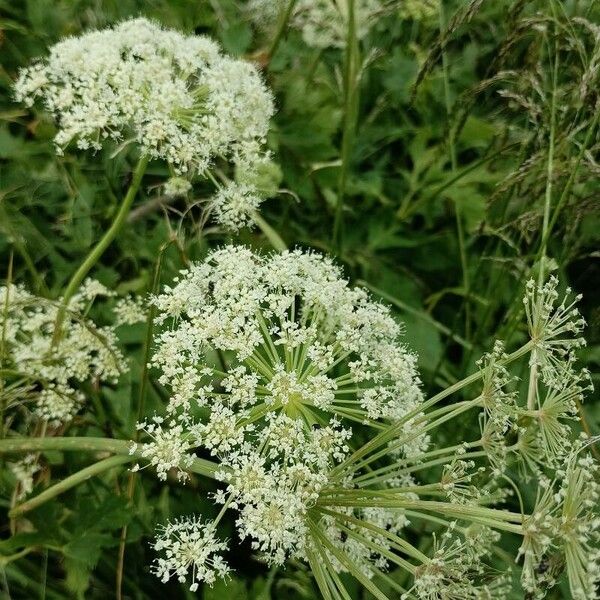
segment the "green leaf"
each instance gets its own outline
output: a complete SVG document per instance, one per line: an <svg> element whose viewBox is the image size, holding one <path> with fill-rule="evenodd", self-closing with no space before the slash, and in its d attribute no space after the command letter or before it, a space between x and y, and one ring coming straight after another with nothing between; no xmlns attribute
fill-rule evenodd
<svg viewBox="0 0 600 600"><path fill-rule="evenodd" d="M402 314L401 320L405 326L405 338L408 348L418 354L418 361L420 368L430 371L435 369L442 354L443 348L440 336L440 332L431 324L413 315L406 314Z"/></svg>

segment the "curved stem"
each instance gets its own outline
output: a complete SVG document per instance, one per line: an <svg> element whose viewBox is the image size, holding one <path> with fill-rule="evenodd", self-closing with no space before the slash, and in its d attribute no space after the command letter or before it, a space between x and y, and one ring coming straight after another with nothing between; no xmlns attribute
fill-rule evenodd
<svg viewBox="0 0 600 600"><path fill-rule="evenodd" d="M38 507L49 500L63 493L81 483L114 467L120 466L135 460L135 456L119 455L114 455L93 464L77 472L48 488L36 496L10 510L9 517L14 518Z"/></svg>
<svg viewBox="0 0 600 600"><path fill-rule="evenodd" d="M150 158L144 155L140 159L134 171L131 183L127 192L111 225L85 259L71 278L62 297L62 301L55 320L52 344L55 345L60 339L62 327L70 300L75 293L85 277L120 231L126 219L139 188Z"/></svg>

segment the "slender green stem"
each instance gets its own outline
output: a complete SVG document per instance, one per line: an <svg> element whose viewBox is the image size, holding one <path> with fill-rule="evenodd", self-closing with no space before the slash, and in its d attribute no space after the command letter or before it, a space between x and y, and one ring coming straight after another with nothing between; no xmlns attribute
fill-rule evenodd
<svg viewBox="0 0 600 600"><path fill-rule="evenodd" d="M333 600L333 596L331 594L329 584L323 566L323 562L316 557L313 553L310 544L307 544L306 552L311 571L316 581L324 600ZM328 562L326 559L326 554L319 543L314 546L316 547L323 558L326 566L328 566Z"/></svg>
<svg viewBox="0 0 600 600"><path fill-rule="evenodd" d="M404 424L419 414L427 410L445 398L478 381L483 375L482 371L477 371L469 376L444 389L434 396L377 435L368 442L358 449L342 463L333 469L333 474L342 472L346 469L348 465L356 461L381 446L386 444L402 431ZM509 355L503 360L499 364L506 365L514 361L528 353L533 348L533 344L530 340L520 348Z"/></svg>
<svg viewBox="0 0 600 600"><path fill-rule="evenodd" d="M554 162L555 132L556 118L556 91L558 72L558 66L559 56L556 50L554 63L550 121L550 131L548 151L547 173L542 231L539 253L539 262L538 285L540 286L544 283L546 260L547 235L549 226L552 197ZM533 360L530 367L527 400L527 407L529 411L535 408L538 374L538 366L537 361Z"/></svg>
<svg viewBox="0 0 600 600"><path fill-rule="evenodd" d="M359 95L358 73L359 69L359 50L356 29L355 0L347 0L348 11L347 15L348 21L345 55L344 84L344 121L342 137L341 158L341 164L338 185L338 192L333 231L333 248L338 251L341 247L341 240L343 224L343 208L351 153L355 130Z"/></svg>
<svg viewBox="0 0 600 600"><path fill-rule="evenodd" d="M449 411L443 410L446 414L429 423L424 427L418 427L416 421L412 423L409 433L401 437L392 444L383 448L377 452L352 465L352 471L357 472L378 459L383 457L396 450L400 449L411 441L446 422L451 420L466 411L472 408L480 405L480 399L474 399L476 400L457 403L453 405L449 405ZM434 417L434 412L431 416Z"/></svg>
<svg viewBox="0 0 600 600"><path fill-rule="evenodd" d="M459 203L455 201L454 204L460 259L463 279L465 315L465 338L470 339L470 312L469 293L470 285L466 252L464 232L461 207ZM450 121L451 113L450 89L448 73L448 62L444 44L442 48L442 67L446 113L448 120L448 134L449 138L448 143L451 162L452 174L456 173L457 169L457 162L455 142L454 129ZM439 0L439 17L440 35L443 35L446 25L445 21L444 0Z"/></svg>
<svg viewBox="0 0 600 600"><path fill-rule="evenodd" d="M140 421L144 409L148 384L148 373L153 333L153 328L156 308L153 304L149 310L146 322L146 331L140 386L137 405L134 409L136 416L136 421ZM126 523L122 528L120 537L115 582L115 593L117 600L122 600L122 590L125 555L125 549L127 538L128 527ZM149 291L154 294L158 290L164 253L173 243L172 239L162 245L155 265L152 283ZM130 471L127 484L127 496L129 503L133 499L137 477L137 472ZM135 431L134 440L139 441L140 430Z"/></svg>
<svg viewBox="0 0 600 600"><path fill-rule="evenodd" d="M327 538L316 524L309 520L309 528L313 536L320 541L335 558L365 587L379 600L389 600L373 583L347 555L338 548Z"/></svg>
<svg viewBox="0 0 600 600"><path fill-rule="evenodd" d="M281 12L279 20L277 24L277 30L268 51L269 57L269 61L273 57L277 50L282 39L292 14L293 9L296 3L296 0L289 0L285 9Z"/></svg>
<svg viewBox="0 0 600 600"><path fill-rule="evenodd" d="M27 547L20 551L10 555L0 556L0 567L3 568L10 563L23 557L37 549L34 547ZM6 596L7 600L11 600L9 596Z"/></svg>
<svg viewBox="0 0 600 600"><path fill-rule="evenodd" d="M403 498L391 498L387 495L382 494L380 498L374 497L353 499L348 497L324 498L319 498L316 503L317 506L346 507L382 507L396 509L413 509L429 511L446 516L463 519L488 525L497 529L508 531L519 534L523 533L521 525L523 521L523 515L485 507L422 499L414 500Z"/></svg>
<svg viewBox="0 0 600 600"><path fill-rule="evenodd" d="M29 452L54 450L61 451L77 451L108 452L114 454L128 454L132 443L125 440L121 440L105 438L79 437L29 437L27 438L8 438L0 441L0 454L11 453Z"/></svg>
<svg viewBox="0 0 600 600"><path fill-rule="evenodd" d="M80 484L89 479L115 467L121 466L136 459L136 456L120 455L115 455L99 461L73 474L45 490L41 493L27 501L13 508L9 513L9 518L14 518L34 509L55 497Z"/></svg>
<svg viewBox="0 0 600 600"><path fill-rule="evenodd" d="M52 344L55 345L60 339L62 327L70 300L77 290L83 280L118 234L124 223L138 191L149 161L149 156L143 155L140 159L134 171L132 181L111 225L85 259L71 278L63 294L62 301L55 320Z"/></svg>
<svg viewBox="0 0 600 600"><path fill-rule="evenodd" d="M373 531L380 536L387 538L397 546L401 548L406 555L416 559L423 563L429 562L429 558L423 553L407 541L385 529L361 519L325 508L319 507L319 512L326 514L336 519L343 520L363 528Z"/></svg>
<svg viewBox="0 0 600 600"><path fill-rule="evenodd" d="M554 159L556 119L556 90L558 73L559 55L555 50L555 57L553 75L553 84L551 101L550 124L550 133L548 149L547 175L542 230L542 237L540 247L540 259L538 280L538 284L542 285L544 281L547 239L546 237L549 225L553 183Z"/></svg>

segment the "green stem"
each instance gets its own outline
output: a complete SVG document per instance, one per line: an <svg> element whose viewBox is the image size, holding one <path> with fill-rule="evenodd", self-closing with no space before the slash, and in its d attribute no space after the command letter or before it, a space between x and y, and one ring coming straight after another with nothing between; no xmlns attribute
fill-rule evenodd
<svg viewBox="0 0 600 600"><path fill-rule="evenodd" d="M309 529L314 538L320 541L326 548L349 572L355 578L369 591L379 600L388 600L388 599L348 556L338 548L323 534L318 525L309 520Z"/></svg>
<svg viewBox="0 0 600 600"><path fill-rule="evenodd" d="M431 430L455 418L462 413L480 405L480 400L478 398L472 401L459 402L454 405L449 405L449 411L446 406L441 410L447 414L429 423L424 427L417 427L418 422L414 421L411 425L410 432L391 443L377 452L360 461L352 465L352 471L357 472L378 459L384 457L395 450L400 449L411 441ZM430 415L434 417L437 410Z"/></svg>
<svg viewBox="0 0 600 600"><path fill-rule="evenodd" d="M118 234L124 223L140 186L150 158L144 154L140 159L134 171L132 181L126 194L111 225L85 259L71 278L63 294L62 301L55 320L52 344L55 345L60 339L62 327L70 300L77 290L83 280Z"/></svg>
<svg viewBox="0 0 600 600"><path fill-rule="evenodd" d="M524 517L520 514L490 508L430 500L392 499L388 496L383 494L380 498L373 497L361 499L355 499L346 497L326 498L317 499L316 506L347 507L381 507L397 509L413 509L429 511L447 516L471 521L489 525L496 529L508 531L522 535L523 531L521 524Z"/></svg>
<svg viewBox="0 0 600 600"><path fill-rule="evenodd" d="M275 54L287 27L289 21L291 17L293 9L296 3L296 0L289 0L289 1L285 9L281 14L277 26L277 30L268 51L269 57L270 61Z"/></svg>
<svg viewBox="0 0 600 600"><path fill-rule="evenodd" d="M459 203L455 201L454 203L456 223L460 257L463 279L465 315L465 336L468 340L470 336L470 315L469 292L470 285L465 245L464 233L461 208ZM448 73L448 62L444 44L442 48L442 65L445 101L446 113L448 121L449 149L452 173L455 174L457 170L457 162L454 131L450 118L451 114L450 93L450 89ZM440 0L439 5L439 15L440 35L443 35L446 26L445 22L444 1Z"/></svg>
<svg viewBox="0 0 600 600"><path fill-rule="evenodd" d="M343 222L343 208L349 163L354 135L358 102L358 83L357 79L359 56L358 40L356 34L355 7L355 0L347 0L348 12L348 26L345 57L344 88L344 123L342 136L341 163L338 187L338 194L333 231L333 248L338 251L341 247L341 241Z"/></svg>
<svg viewBox="0 0 600 600"><path fill-rule="evenodd" d="M1 372L4 363L4 359L7 354L6 349L6 339L8 320L8 315L13 273L13 251L11 250L9 257L8 270L6 279L5 294L5 298L3 310L2 328L0 342L0 370ZM4 438L4 418L6 398L3 392L5 384L4 378L0 372L0 438Z"/></svg>
<svg viewBox="0 0 600 600"><path fill-rule="evenodd" d="M542 231L542 238L540 248L540 260L538 280L540 287L544 282L547 240L546 236L548 231L552 196L554 156L555 139L556 103L556 89L558 73L558 52L556 52L555 57L553 75L553 85L551 103L550 126L550 133L548 153L547 175Z"/></svg>
<svg viewBox="0 0 600 600"><path fill-rule="evenodd" d="M35 438L12 438L0 440L0 455L6 453L16 453L42 451L74 451L107 452L118 455L129 455L143 459L137 449L131 454L132 441L104 438L78 437L37 437ZM214 479L215 473L223 468L219 464L202 458L194 458L192 465L185 470Z"/></svg>
<svg viewBox="0 0 600 600"><path fill-rule="evenodd" d="M378 535L386 538L393 542L396 546L400 547L405 554L423 563L429 562L429 558L419 550L407 541L392 533L362 519L336 512L326 508L318 508L319 512L330 516L336 519L343 520L363 528L373 531Z"/></svg>
<svg viewBox="0 0 600 600"><path fill-rule="evenodd" d="M418 407L413 410L373 438L356 451L343 462L333 469L332 474L337 474L345 470L349 464L353 463L370 452L381 446L386 444L402 431L404 424L416 416L430 408L440 401L473 383L477 382L483 375L482 371L478 371L459 381L438 393ZM528 353L533 348L533 344L530 340L520 348L503 359L500 363L503 366L508 364Z"/></svg>
<svg viewBox="0 0 600 600"><path fill-rule="evenodd" d="M54 485L48 488L38 495L31 499L13 508L9 513L9 518L15 518L38 507L48 501L85 481L106 471L115 467L121 466L136 459L136 456L119 455L115 455L99 461L73 474Z"/></svg>
<svg viewBox="0 0 600 600"><path fill-rule="evenodd" d="M544 283L546 259L547 234L549 225L552 196L555 137L556 93L556 89L558 73L558 52L555 52L554 68L553 73L553 85L551 103L550 126L550 131L547 168L547 175L541 240L539 252L539 262L538 285L541 287ZM527 400L527 407L529 411L535 408L538 374L538 366L537 361L533 361L530 367Z"/></svg>

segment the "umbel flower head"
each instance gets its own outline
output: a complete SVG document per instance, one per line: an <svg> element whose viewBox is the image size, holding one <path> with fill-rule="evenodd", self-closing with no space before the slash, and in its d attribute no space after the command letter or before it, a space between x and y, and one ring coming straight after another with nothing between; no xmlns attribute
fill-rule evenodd
<svg viewBox="0 0 600 600"><path fill-rule="evenodd" d="M187 36L143 18L135 18L105 29L65 39L52 47L48 57L22 70L15 86L17 100L31 105L38 97L56 120L59 129L55 139L59 150L74 140L78 148L100 149L106 139L119 141L133 139L140 145L142 153L167 162L179 173L191 171L202 173L216 156L228 157L248 168L260 158L260 144L264 139L273 110L272 98L254 67L247 62L224 56L215 42L203 36Z"/></svg>
<svg viewBox="0 0 600 600"><path fill-rule="evenodd" d="M216 538L213 524L205 523L198 519L193 518L173 521L161 528L160 533L154 544L154 549L159 552L163 552L165 556L158 558L152 571L166 583L173 576L183 583L191 570L192 583L190 588L193 592L197 590L199 582L205 582L210 585L215 581L217 577L223 578L229 573L230 569L219 553L226 548L226 543Z"/></svg>
<svg viewBox="0 0 600 600"><path fill-rule="evenodd" d="M143 18L138 18L119 23L112 27L65 39L51 48L49 56L22 70L15 85L15 98L30 106L38 99L54 118L58 127L55 142L59 154L70 142L80 149L100 149L107 141L138 144L141 155L166 161L176 176L165 183L165 194L174 196L185 195L191 187L189 180L196 175L209 176L217 188L217 194L209 205L214 208L215 219L228 229L236 229L249 223L253 213L268 192L255 185L256 173L270 163L263 148L274 108L272 96L255 67L248 62L223 55L217 43L204 36L188 36ZM235 175L235 184L228 181L223 168L219 171L226 183L218 183L209 170L216 162L230 166Z"/></svg>
<svg viewBox="0 0 600 600"><path fill-rule="evenodd" d="M84 396L78 387L83 383L95 381L114 382L123 370L124 359L118 347L114 330L110 327L99 327L81 314L96 297L114 295L98 282L87 280L69 302L67 316L59 343L53 344L54 327L61 300L54 302L32 295L20 285L0 286L0 329L4 332L3 343L3 364L16 373L17 380L27 386L34 402L33 413L54 425L69 421L83 404Z"/></svg>
<svg viewBox="0 0 600 600"><path fill-rule="evenodd" d="M401 328L385 307L371 300L364 290L350 288L337 266L323 256L298 250L274 255L259 255L244 247L229 246L211 253L206 260L182 272L174 285L155 298L157 321L166 328L158 337L151 363L161 370L160 382L171 390L166 421L152 423L152 440L140 450L166 477L166 470L182 462L182 448L204 447L221 461L220 478L227 486L216 500L239 511L238 533L278 564L290 555L302 556L307 531L304 515L327 481L327 472L347 456L353 425L380 428L412 411L417 415L422 398L414 357L400 342ZM426 435L396 451L408 455L420 452L428 440ZM171 431L182 429L177 441L159 432L160 426ZM160 456L168 457L163 469Z"/></svg>

